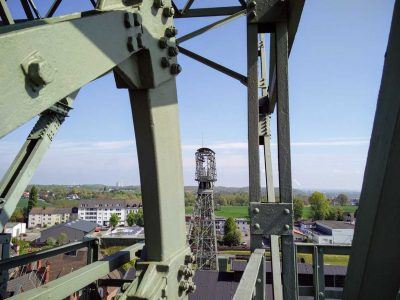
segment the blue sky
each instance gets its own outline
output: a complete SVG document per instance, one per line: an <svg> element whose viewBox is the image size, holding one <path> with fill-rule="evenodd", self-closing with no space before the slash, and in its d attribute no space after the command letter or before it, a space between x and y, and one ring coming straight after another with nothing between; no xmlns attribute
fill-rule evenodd
<svg viewBox="0 0 400 300"><path fill-rule="evenodd" d="M289 66L293 186L299 188L360 190L361 186L379 87L394 1L363 0L327 0L323 1L309 0L305 5L302 18L289 62ZM83 87L75 103L75 107L61 129L33 179L34 183L80 184L89 183L115 184L118 180L128 184L139 184L139 178L133 128L127 91L116 89L112 75L108 75ZM246 88L234 80L180 54L178 58L184 71L177 77L185 185L194 185L194 152L201 144L203 135L204 145L215 149L219 179L217 184L227 186L248 186ZM246 75L246 44L245 19L242 18L187 42L181 45L242 73ZM0 175L5 172L33 125L34 120L0 140ZM216 17L190 20L177 20L176 25L182 35L216 20ZM65 0L60 8L60 15L78 10L78 1ZM21 15L18 1L8 1L14 16ZM272 148L273 158L276 162L276 127L273 126ZM216 1L196 0L193 7L212 5ZM237 5L235 0L219 0L218 5ZM44 12L51 1L40 1L39 9ZM274 176L277 181L277 166L274 162ZM80 1L79 8L82 2L90 9L90 2ZM177 1L182 8L183 1Z"/></svg>

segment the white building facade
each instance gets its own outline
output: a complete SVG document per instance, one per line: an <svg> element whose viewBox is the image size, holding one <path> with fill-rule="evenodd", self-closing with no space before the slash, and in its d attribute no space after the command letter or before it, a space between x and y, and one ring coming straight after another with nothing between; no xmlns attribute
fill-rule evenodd
<svg viewBox="0 0 400 300"><path fill-rule="evenodd" d="M5 233L11 234L11 236L12 238L17 237L22 234L26 233L26 225L27 224L23 223L10 222L6 224L5 229Z"/></svg>
<svg viewBox="0 0 400 300"><path fill-rule="evenodd" d="M119 221L118 225L125 225L126 219L129 213L132 211L135 213L137 213L142 204L136 201L124 200L100 200L95 199L91 200L81 200L78 209L78 218L95 223L101 226L108 226L111 215L115 213L119 217Z"/></svg>

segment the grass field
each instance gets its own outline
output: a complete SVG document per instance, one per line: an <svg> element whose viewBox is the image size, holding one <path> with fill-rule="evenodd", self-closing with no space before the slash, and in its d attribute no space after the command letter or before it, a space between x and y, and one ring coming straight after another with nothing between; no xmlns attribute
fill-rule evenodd
<svg viewBox="0 0 400 300"><path fill-rule="evenodd" d="M215 215L218 216L222 217L245 218L249 218L248 207L249 206L219 206L215 211ZM193 211L193 207L186 207L186 214L191 214Z"/></svg>
<svg viewBox="0 0 400 300"><path fill-rule="evenodd" d="M311 207L309 206L305 206L303 209L302 217L303 219L307 219L311 218ZM341 206L343 212L347 212L354 213L357 208L357 206L354 206L349 205L345 206Z"/></svg>
<svg viewBox="0 0 400 300"><path fill-rule="evenodd" d="M30 200L23 198L21 198L17 205L18 208L23 208L28 206L28 201ZM41 199L39 199L38 204L39 208L40 207L46 206L44 207L52 206L52 205L48 203Z"/></svg>
<svg viewBox="0 0 400 300"><path fill-rule="evenodd" d="M249 206L219 206L215 211L216 216L226 217L241 218L249 218L248 207ZM303 213L302 218L305 219L309 219L311 215L311 207L306 205L303 209ZM357 208L357 206L353 206L347 205L349 206L344 206L340 207L342 208L344 212L354 212ZM193 211L193 207L186 207L186 214L191 214Z"/></svg>
<svg viewBox="0 0 400 300"><path fill-rule="evenodd" d="M333 265L346 266L348 265L349 257L348 255L324 255L324 264L327 265ZM250 255L250 251L236 250L227 250L223 251L218 252L222 254L241 255ZM309 264L313 264L312 258L312 254L301 253L297 253L297 257L299 260L303 259L305 263ZM265 254L267 258L268 257L270 256L270 252L268 251L267 250Z"/></svg>

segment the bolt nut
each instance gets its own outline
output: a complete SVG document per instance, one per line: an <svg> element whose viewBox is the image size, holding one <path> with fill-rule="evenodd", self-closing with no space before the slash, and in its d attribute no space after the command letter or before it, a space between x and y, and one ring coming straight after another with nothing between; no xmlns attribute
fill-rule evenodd
<svg viewBox="0 0 400 300"><path fill-rule="evenodd" d="M178 30L175 26L172 26L168 27L165 31L165 33L166 37L170 38L174 37L178 34Z"/></svg>
<svg viewBox="0 0 400 300"><path fill-rule="evenodd" d="M181 281L179 285L179 289L182 290L188 290L190 286L188 281Z"/></svg>
<svg viewBox="0 0 400 300"><path fill-rule="evenodd" d="M257 15L255 11L253 10L254 11L250 11L248 14L249 19L252 19L256 17Z"/></svg>
<svg viewBox="0 0 400 300"><path fill-rule="evenodd" d="M286 230L289 230L290 229L290 225L289 224L285 224L284 226Z"/></svg>
<svg viewBox="0 0 400 300"><path fill-rule="evenodd" d="M39 86L44 85L51 83L54 79L55 73L55 71L46 61L42 60L44 61L32 62L28 67L28 75L30 80L35 84Z"/></svg>
<svg viewBox="0 0 400 300"><path fill-rule="evenodd" d="M284 214L289 215L290 214L290 210L286 208L285 210L284 208Z"/></svg>
<svg viewBox="0 0 400 300"><path fill-rule="evenodd" d="M254 208L253 211L254 214L258 214L260 212L259 208Z"/></svg>
<svg viewBox="0 0 400 300"><path fill-rule="evenodd" d="M135 49L134 40L132 36L130 36L129 38L128 36L127 47L129 52L133 52Z"/></svg>
<svg viewBox="0 0 400 300"><path fill-rule="evenodd" d="M177 47L173 46L169 47L168 48L168 55L172 57L177 56L179 52L179 49Z"/></svg>
<svg viewBox="0 0 400 300"><path fill-rule="evenodd" d="M163 49L167 48L168 44L168 39L165 37L161 37L158 43L159 47L162 49Z"/></svg>
<svg viewBox="0 0 400 300"><path fill-rule="evenodd" d="M160 9L160 8L164 7L165 3L164 0L154 0L153 5L156 9Z"/></svg>
<svg viewBox="0 0 400 300"><path fill-rule="evenodd" d="M250 9L254 9L257 5L256 1L249 1L247 4L247 8Z"/></svg>
<svg viewBox="0 0 400 300"><path fill-rule="evenodd" d="M171 65L170 69L170 73L174 75L178 75L182 70L182 67L178 64L175 63Z"/></svg>
<svg viewBox="0 0 400 300"><path fill-rule="evenodd" d="M171 64L170 63L169 59L166 57L162 57L161 60L161 64L162 68L166 68L170 67Z"/></svg>
<svg viewBox="0 0 400 300"><path fill-rule="evenodd" d="M163 10L163 16L168 18L169 17L173 17L175 13L175 11L173 7L165 7Z"/></svg>
<svg viewBox="0 0 400 300"><path fill-rule="evenodd" d="M324 293L323 292L319 292L320 297L321 296L324 296Z"/></svg>
<svg viewBox="0 0 400 300"><path fill-rule="evenodd" d="M261 283L261 279L259 278L257 278L257 283Z"/></svg>
<svg viewBox="0 0 400 300"><path fill-rule="evenodd" d="M134 25L135 26L140 26L142 23L142 19L141 15L137 13L133 13Z"/></svg>
<svg viewBox="0 0 400 300"><path fill-rule="evenodd" d="M254 224L254 228L258 230L259 228L260 230L260 224L256 223Z"/></svg>
<svg viewBox="0 0 400 300"><path fill-rule="evenodd" d="M194 293L196 289L196 285L192 282L190 282L189 285L188 292L190 293Z"/></svg>

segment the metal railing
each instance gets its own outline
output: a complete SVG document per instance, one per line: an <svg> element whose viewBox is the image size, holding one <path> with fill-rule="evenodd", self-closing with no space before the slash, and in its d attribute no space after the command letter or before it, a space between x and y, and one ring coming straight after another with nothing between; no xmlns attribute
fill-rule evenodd
<svg viewBox="0 0 400 300"><path fill-rule="evenodd" d="M10 299L63 299L78 291L83 289L97 280L105 276L109 273L134 259L138 256L138 251L142 250L144 244L141 243L130 246L102 259L97 261L98 253L98 239L89 239L82 241L69 244L54 248L1 261L0 268L10 268L62 253L73 251L84 247L88 247L88 261L88 265L52 281L39 287L9 298Z"/></svg>
<svg viewBox="0 0 400 300"><path fill-rule="evenodd" d="M351 246L347 245L322 245L307 243L297 243L296 246L297 253L308 254L312 254L313 270L313 286L297 286L299 296L313 296L314 298L319 300L328 298L333 299L343 299L343 289L325 289L324 259L324 255L350 255ZM265 265L265 249L256 249L251 255L238 287L234 296L234 299L265 299L266 274Z"/></svg>

